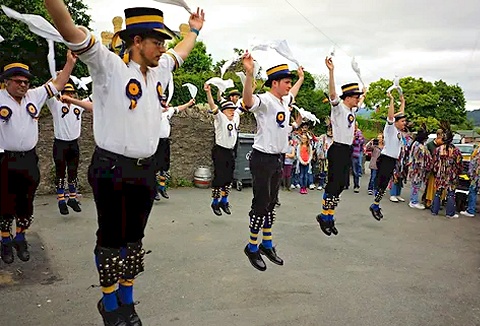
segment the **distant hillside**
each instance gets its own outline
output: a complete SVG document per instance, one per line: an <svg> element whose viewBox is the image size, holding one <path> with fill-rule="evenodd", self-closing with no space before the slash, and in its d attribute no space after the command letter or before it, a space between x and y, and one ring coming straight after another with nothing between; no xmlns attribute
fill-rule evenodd
<svg viewBox="0 0 480 326"><path fill-rule="evenodd" d="M476 109L478 110L468 111L467 112L467 119L472 120L473 120L475 126L480 126L480 109Z"/></svg>
<svg viewBox="0 0 480 326"><path fill-rule="evenodd" d="M357 112L356 114L359 116L366 118L369 118L373 112L374 111L367 108L360 108ZM480 117L479 118L480 120Z"/></svg>

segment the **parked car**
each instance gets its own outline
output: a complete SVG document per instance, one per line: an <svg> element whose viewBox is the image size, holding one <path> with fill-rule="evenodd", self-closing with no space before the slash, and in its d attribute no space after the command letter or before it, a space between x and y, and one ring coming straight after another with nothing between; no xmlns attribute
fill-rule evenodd
<svg viewBox="0 0 480 326"><path fill-rule="evenodd" d="M467 204L470 181L468 174L470 160L475 148L474 144L454 144L460 151L462 155L462 173L459 177L459 182L455 191L456 195L456 202L457 210L460 211L465 210Z"/></svg>

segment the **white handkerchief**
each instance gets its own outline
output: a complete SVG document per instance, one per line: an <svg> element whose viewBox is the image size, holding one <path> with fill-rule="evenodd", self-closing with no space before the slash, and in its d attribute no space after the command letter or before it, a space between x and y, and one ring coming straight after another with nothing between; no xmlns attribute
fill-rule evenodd
<svg viewBox="0 0 480 326"><path fill-rule="evenodd" d="M223 77L225 73L228 69L230 67L239 60L240 60L241 57L237 56L238 57L234 57L229 60L226 61L222 66L220 70L221 71L221 75L220 78L224 78Z"/></svg>
<svg viewBox="0 0 480 326"><path fill-rule="evenodd" d="M332 46L329 52L329 56L332 57L336 56L335 55L335 48L336 47Z"/></svg>
<svg viewBox="0 0 480 326"><path fill-rule="evenodd" d="M356 61L354 56L351 63L352 68L357 75L360 81L364 86L365 84L362 79L360 69L357 62Z"/></svg>
<svg viewBox="0 0 480 326"><path fill-rule="evenodd" d="M236 72L235 74L239 77L243 86L245 85L246 76L244 72Z"/></svg>
<svg viewBox="0 0 480 326"><path fill-rule="evenodd" d="M86 77L83 77L79 78L73 75L70 76L70 77L77 87L77 88L81 88L85 90L89 90L88 89L87 85L92 82L92 78L90 76Z"/></svg>
<svg viewBox="0 0 480 326"><path fill-rule="evenodd" d="M168 95L167 102L166 104L168 105L173 97L174 91L174 84L173 75L171 71L170 73L170 79L168 85Z"/></svg>
<svg viewBox="0 0 480 326"><path fill-rule="evenodd" d="M181 86L183 86L188 88L190 94L192 99L195 99L196 96L198 91L198 88L194 85L190 83L186 83Z"/></svg>
<svg viewBox="0 0 480 326"><path fill-rule="evenodd" d="M52 78L55 79L56 77L56 65L55 60L54 41L52 40L47 40L49 51L47 57L48 64L50 73Z"/></svg>
<svg viewBox="0 0 480 326"><path fill-rule="evenodd" d="M308 120L313 122L315 126L316 122L320 123L320 120L312 113L302 108L298 108L297 106L293 105L293 108L297 110L302 117Z"/></svg>
<svg viewBox="0 0 480 326"><path fill-rule="evenodd" d="M52 40L56 42L63 43L64 41L62 37L58 31L46 20L42 17L38 15L26 14L21 14L3 5L1 7L4 12L8 17L24 22L29 28L31 32L48 40Z"/></svg>
<svg viewBox="0 0 480 326"><path fill-rule="evenodd" d="M216 86L221 92L221 93L225 92L226 89L234 87L234 83L232 79L230 79L224 80L218 77L214 77L206 81L207 84L212 84Z"/></svg>
<svg viewBox="0 0 480 326"><path fill-rule="evenodd" d="M400 82L400 77L396 75L393 81L393 85L391 86L387 89L387 93L389 93L393 90L396 89L401 96L403 93L403 91L399 84Z"/></svg>
<svg viewBox="0 0 480 326"><path fill-rule="evenodd" d="M185 8L191 15L192 13L192 12L190 8L187 3L183 0L153 0L160 3L172 4L173 5L179 6Z"/></svg>
<svg viewBox="0 0 480 326"><path fill-rule="evenodd" d="M4 41L4 39L0 34L0 43Z"/></svg>

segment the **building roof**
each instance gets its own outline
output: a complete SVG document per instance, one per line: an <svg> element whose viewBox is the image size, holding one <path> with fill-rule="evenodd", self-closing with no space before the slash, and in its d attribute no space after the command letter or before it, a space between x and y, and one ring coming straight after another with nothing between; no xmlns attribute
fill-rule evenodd
<svg viewBox="0 0 480 326"><path fill-rule="evenodd" d="M460 134L464 137L480 138L480 134L479 134L474 130L457 130L456 132Z"/></svg>

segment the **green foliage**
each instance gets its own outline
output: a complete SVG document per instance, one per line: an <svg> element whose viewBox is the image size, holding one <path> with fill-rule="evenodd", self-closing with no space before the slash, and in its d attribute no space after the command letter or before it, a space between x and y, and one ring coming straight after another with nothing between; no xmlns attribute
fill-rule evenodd
<svg viewBox="0 0 480 326"><path fill-rule="evenodd" d="M457 85L448 85L444 81L440 80L433 83L425 81L421 78L405 77L399 81L404 93L406 105L406 114L411 122L417 123L426 122L428 130L435 129L439 120L448 120L452 125L465 126L471 126L471 122L467 120L465 106L466 102L464 97L463 90ZM378 81L370 84L365 102L368 107L376 108L376 112L371 117L375 119L387 116L389 101L385 91L393 84L390 80L381 79ZM395 106L397 110L399 106L398 95L394 90L392 94L397 98Z"/></svg>
<svg viewBox="0 0 480 326"><path fill-rule="evenodd" d="M49 72L47 59L48 49L46 40L30 32L26 24L12 19L8 17L2 12L0 15L0 34L5 38L4 42L0 43L0 66L2 70L5 65L15 62L21 62L27 64L32 72L36 77L32 82L33 85L38 85L43 83L51 77ZM2 4L23 14L25 13L41 15L51 22L46 11L43 0L3 0ZM87 13L88 7L80 0L65 0L74 21L78 25L82 25L88 28L92 18ZM65 64L67 48L62 44L55 43L55 54L57 65L56 69L61 70ZM77 61L73 74L79 77L88 75L88 68L82 63Z"/></svg>
<svg viewBox="0 0 480 326"><path fill-rule="evenodd" d="M193 181L181 178L177 178L173 177L172 178L170 185L170 186L174 188L181 187L193 187L194 185Z"/></svg>

